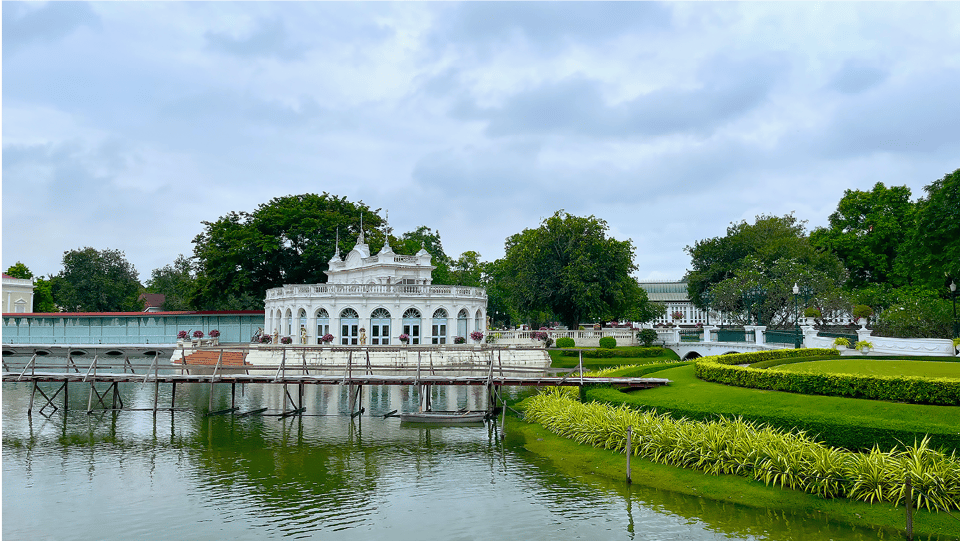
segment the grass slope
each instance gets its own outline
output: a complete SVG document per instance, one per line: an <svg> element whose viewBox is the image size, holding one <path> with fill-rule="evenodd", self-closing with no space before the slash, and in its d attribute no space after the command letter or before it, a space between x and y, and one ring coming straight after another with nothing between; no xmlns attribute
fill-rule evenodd
<svg viewBox="0 0 960 541"><path fill-rule="evenodd" d="M679 361L679 356L673 351L668 349L664 349L664 355L656 357L644 358L583 358L583 364L585 369L593 370L606 368L623 365L641 365L661 362L666 361ZM555 368L575 368L579 366L579 357L567 357L562 355L562 350L558 349L549 349L548 352L551 358L552 362L551 366Z"/></svg>
<svg viewBox="0 0 960 541"><path fill-rule="evenodd" d="M671 412L673 416L695 419L711 419L718 415L733 416L738 415L750 420L765 422L777 427L803 429L831 445L856 450L870 447L875 443L884 449L890 449L901 441L910 443L930 433L933 446L948 449L960 449L960 407L908 404L835 397L807 395L736 387L701 381L694 376L694 366L688 365L660 370L655 376L669 379L673 382L668 386L628 393L609 388L593 388L586 392L586 398L617 404L621 403Z"/></svg>

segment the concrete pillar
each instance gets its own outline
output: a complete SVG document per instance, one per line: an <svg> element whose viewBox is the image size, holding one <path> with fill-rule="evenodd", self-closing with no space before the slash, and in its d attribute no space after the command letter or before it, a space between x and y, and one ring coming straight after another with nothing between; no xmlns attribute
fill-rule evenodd
<svg viewBox="0 0 960 541"><path fill-rule="evenodd" d="M716 327L708 325L703 327L703 342L707 343L712 342L712 330L716 328Z"/></svg>

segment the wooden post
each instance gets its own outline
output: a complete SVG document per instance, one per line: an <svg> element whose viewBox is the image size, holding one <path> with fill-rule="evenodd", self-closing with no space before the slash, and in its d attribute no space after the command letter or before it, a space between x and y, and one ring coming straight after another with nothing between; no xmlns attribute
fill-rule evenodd
<svg viewBox="0 0 960 541"><path fill-rule="evenodd" d="M236 383L232 381L231 386L231 409L235 408L235 389Z"/></svg>
<svg viewBox="0 0 960 541"><path fill-rule="evenodd" d="M38 384L36 380L34 380L32 390L30 397L28 409L28 416L32 416L32 411L34 400L35 392L36 394Z"/></svg>
<svg viewBox="0 0 960 541"><path fill-rule="evenodd" d="M626 480L627 484L632 484L631 466L632 444L632 426L628 426L626 432Z"/></svg>
<svg viewBox="0 0 960 541"><path fill-rule="evenodd" d="M913 524L912 501L912 484L911 479L908 475L905 482L906 504L906 536L908 541L913 541Z"/></svg>
<svg viewBox="0 0 960 541"><path fill-rule="evenodd" d="M66 379L64 382L64 408L65 414L68 410L68 383L69 383Z"/></svg>
<svg viewBox="0 0 960 541"><path fill-rule="evenodd" d="M170 405L171 413L174 409L175 402L176 388L176 381L172 382L171 403L171 407Z"/></svg>

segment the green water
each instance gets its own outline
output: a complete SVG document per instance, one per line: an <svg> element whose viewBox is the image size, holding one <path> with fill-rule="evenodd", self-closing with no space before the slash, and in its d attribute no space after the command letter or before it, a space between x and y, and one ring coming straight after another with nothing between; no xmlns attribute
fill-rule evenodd
<svg viewBox="0 0 960 541"><path fill-rule="evenodd" d="M395 418L382 419L382 414L394 409L416 410L417 394L404 387L367 388L362 401L367 413L353 420L347 413L347 388L307 386L305 401L308 415L301 417L204 417L210 393L208 385L178 385L176 405L188 411L164 412L136 411L85 413L89 387L70 386L70 411L27 417L30 385L4 383L2 420L3 539L261 539L265 538L422 540L427 539L602 539L687 540L748 539L793 540L822 539L854 540L901 539L902 534L836 525L823 518L771 512L613 482L566 477L523 449L509 434L503 443L495 436L500 427L428 427L403 425ZM281 386L260 385L237 389L234 399L243 412L265 406L279 412L284 402ZM439 409L482 408L481 388L437 388L433 403ZM120 393L127 407L152 407L153 385L124 384ZM230 407L230 386L222 385L214 391L214 409ZM169 386L162 386L160 403L170 405Z"/></svg>

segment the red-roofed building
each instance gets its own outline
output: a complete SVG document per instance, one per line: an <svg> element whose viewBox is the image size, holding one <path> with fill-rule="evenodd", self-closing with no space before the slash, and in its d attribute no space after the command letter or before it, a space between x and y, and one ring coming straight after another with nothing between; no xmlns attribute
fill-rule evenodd
<svg viewBox="0 0 960 541"><path fill-rule="evenodd" d="M163 306L165 302L165 294L144 293L139 296L138 300L144 301L144 312L159 312L163 310Z"/></svg>

